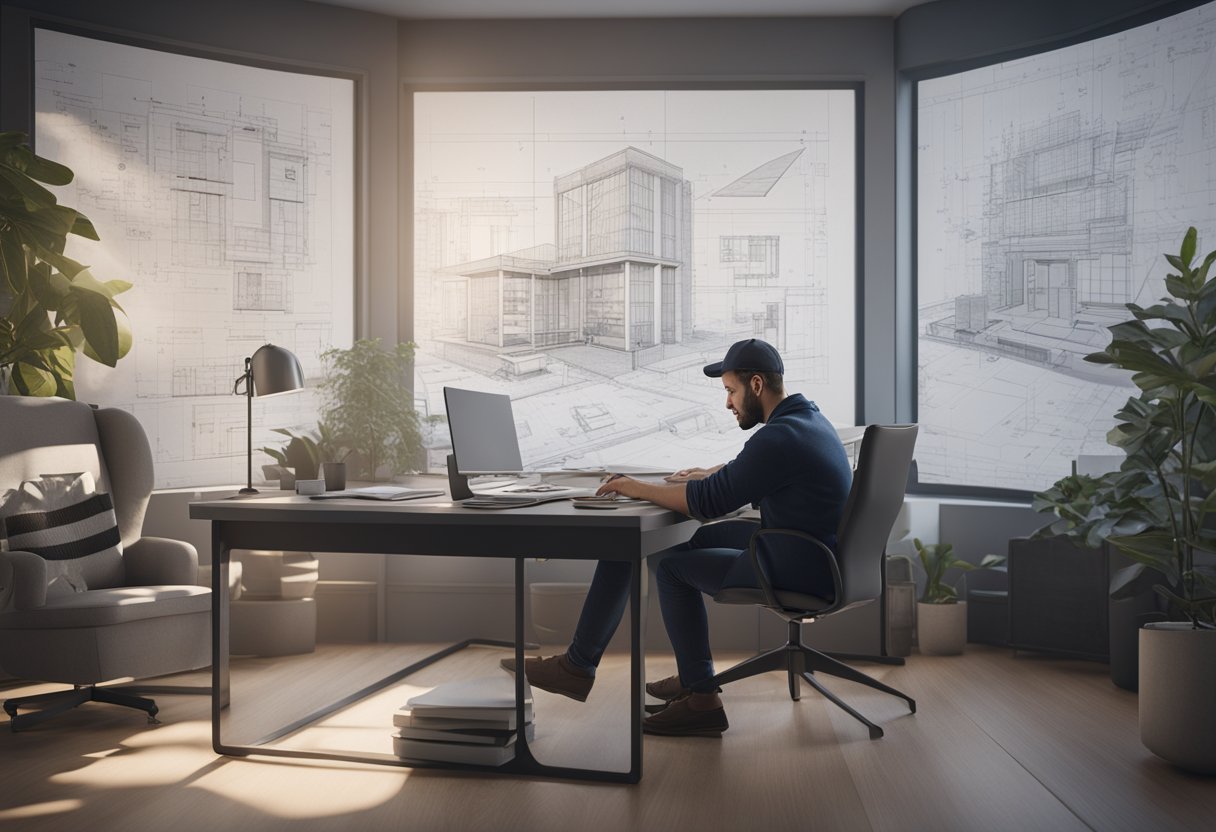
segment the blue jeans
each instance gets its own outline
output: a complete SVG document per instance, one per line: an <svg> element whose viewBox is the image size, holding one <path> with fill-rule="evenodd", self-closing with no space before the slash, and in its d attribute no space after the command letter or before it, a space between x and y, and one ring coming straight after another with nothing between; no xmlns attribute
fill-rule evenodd
<svg viewBox="0 0 1216 832"><path fill-rule="evenodd" d="M726 521L702 526L689 541L652 556L650 562L658 561L657 574L661 608L665 626L675 652L681 683L687 688L706 691L715 689L708 682L714 674L706 612L702 593L713 595L724 586L759 586L745 552L750 537L759 524L745 521ZM600 561L598 565L567 656L572 663L593 673L621 619L628 599L632 565L622 561ZM786 586L806 585L817 577L812 558L808 557L795 564L783 563L780 571L794 580L781 582Z"/></svg>

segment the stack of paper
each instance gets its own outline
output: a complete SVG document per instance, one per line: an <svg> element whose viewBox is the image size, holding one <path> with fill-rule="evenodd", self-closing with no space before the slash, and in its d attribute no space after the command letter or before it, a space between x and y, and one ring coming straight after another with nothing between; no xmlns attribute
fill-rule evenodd
<svg viewBox="0 0 1216 832"><path fill-rule="evenodd" d="M495 676L444 684L412 698L393 715L397 730L393 736L394 754L405 759L501 766L513 758L517 723L514 679L506 676ZM524 694L525 732L530 741L533 737L531 690L525 683Z"/></svg>

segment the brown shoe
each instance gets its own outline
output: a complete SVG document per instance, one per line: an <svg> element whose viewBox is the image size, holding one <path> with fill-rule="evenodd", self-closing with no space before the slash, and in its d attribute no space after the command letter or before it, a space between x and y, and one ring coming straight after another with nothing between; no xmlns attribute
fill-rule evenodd
<svg viewBox="0 0 1216 832"><path fill-rule="evenodd" d="M690 692L683 686L677 674L658 681L646 683L645 690L648 695L666 702L671 702Z"/></svg>
<svg viewBox="0 0 1216 832"><path fill-rule="evenodd" d="M665 709L646 718L643 723L643 731L649 734L671 736L690 736L719 737L730 726L720 699L716 694L701 694L693 692L671 702Z"/></svg>
<svg viewBox="0 0 1216 832"><path fill-rule="evenodd" d="M566 696L581 702L585 702L596 678L571 663L565 654L548 657L525 657L525 668L527 681L533 686L545 691ZM505 670L513 674L516 669L515 658L503 658L499 665Z"/></svg>

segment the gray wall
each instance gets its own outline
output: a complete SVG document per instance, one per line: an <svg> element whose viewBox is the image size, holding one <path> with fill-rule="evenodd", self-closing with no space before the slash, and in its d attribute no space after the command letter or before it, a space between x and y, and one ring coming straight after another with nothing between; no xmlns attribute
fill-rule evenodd
<svg viewBox="0 0 1216 832"><path fill-rule="evenodd" d="M864 273L864 418L869 421L891 421L894 417L895 369L891 359L894 349L894 119L893 20L885 18L801 19L573 20L485 21L403 21L400 25L400 70L404 85L468 87L569 85L573 87L642 84L781 82L864 82ZM409 218L412 195L409 102L403 103L402 218ZM409 230L402 226L402 274L409 276L413 263ZM402 297L402 329L407 334L412 320L408 298Z"/></svg>
<svg viewBox="0 0 1216 832"><path fill-rule="evenodd" d="M143 41L142 46L191 49L203 57L234 58L265 62L287 70L294 64L359 74L360 145L356 156L364 163L356 178L359 197L356 240L358 303L357 334L393 342L397 339L397 132L398 104L396 20L384 16L292 0L210 0L204 3L166 2L162 0L44 0L4 3L0 10L0 129L31 132L31 19L46 19Z"/></svg>
<svg viewBox="0 0 1216 832"><path fill-rule="evenodd" d="M1021 51L1037 51L1065 39L1088 39L1113 28L1121 29L1202 4L1203 0L1044 0L939 0L906 10L897 20L895 26L895 67L901 72L931 67L935 65L985 59Z"/></svg>

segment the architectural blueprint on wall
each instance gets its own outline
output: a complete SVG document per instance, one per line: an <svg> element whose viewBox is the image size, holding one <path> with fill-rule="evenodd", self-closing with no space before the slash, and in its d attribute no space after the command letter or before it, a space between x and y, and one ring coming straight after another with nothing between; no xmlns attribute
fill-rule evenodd
<svg viewBox="0 0 1216 832"><path fill-rule="evenodd" d="M415 340L419 343L416 392L428 415L443 415L443 385L504 392L512 395L525 465L550 468L634 463L669 468L714 464L731 458L746 439L727 410L721 383L701 373L736 340L757 336L774 344L785 358L787 388L814 398L837 425L853 425L855 356L854 94L838 90L415 93ZM449 438L441 423L427 439L434 465L441 465Z"/></svg>
<svg viewBox="0 0 1216 832"><path fill-rule="evenodd" d="M35 38L36 152L72 167L76 181L58 191L62 201L86 213L100 233L100 244L72 239L67 254L89 265L100 279L129 279L135 288L119 297L135 333L132 352L113 369L78 358L76 382L78 399L132 410L146 430L152 447L158 488L243 482L245 477L246 403L231 393L245 358L267 341L288 348L301 359L307 382L318 377L320 351L331 346L349 346L353 333L353 81L273 71L165 53L38 29ZM275 442L274 427L315 427L316 395L306 393L254 402L254 448Z"/></svg>
<svg viewBox="0 0 1216 832"><path fill-rule="evenodd" d="M1109 342L1108 326L1130 318L1126 302L1148 306L1164 293L1165 252L1176 252L1187 226L1197 226L1204 249L1216 247L1216 75L1213 71L1216 3L1137 29L1033 57L919 83L918 156L919 475L926 482L1039 490L1067 472L1077 455L1119 453L1104 441L1114 414L1136 390L1127 374L1082 361Z"/></svg>

